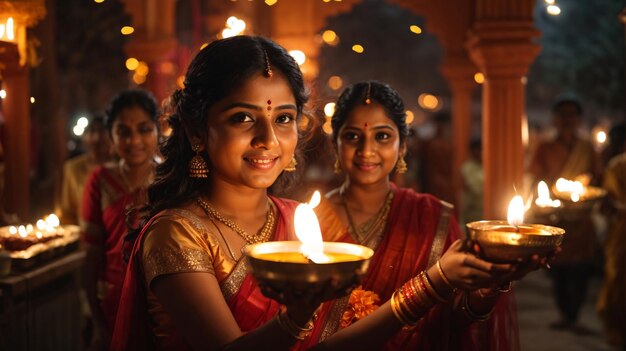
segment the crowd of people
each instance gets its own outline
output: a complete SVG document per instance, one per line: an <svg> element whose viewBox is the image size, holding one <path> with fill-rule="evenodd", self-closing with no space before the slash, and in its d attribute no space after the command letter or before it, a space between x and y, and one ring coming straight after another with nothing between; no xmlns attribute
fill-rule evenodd
<svg viewBox="0 0 626 351"><path fill-rule="evenodd" d="M488 262L467 248L452 204L456 200L449 183L431 172L427 178L435 195L398 186L392 181L405 174L411 152L404 104L398 93L386 83L370 80L350 85L339 95L331 122L335 172L342 180L339 187L327 192L317 211L325 241L357 243L375 251L362 283L346 297L331 300L306 292L279 303L263 294L250 273L242 250L248 245L268 241L297 240L292 227L296 201L284 197L305 169L304 152L309 136L319 125L304 112L308 97L299 66L283 47L264 37L241 36L213 41L198 53L188 67L183 88L175 91L169 100L167 123L171 133L159 143L159 107L150 93L140 90L125 90L112 99L104 117L92 120L84 138L87 153L65 165L61 215L66 223L80 222L86 257L83 282L93 323L90 347L94 350L164 350L249 349L263 345L263 349L321 350L366 349L411 350L520 350L513 283L530 272L550 265L561 317L554 327L567 328L576 323L595 251L592 220L582 215L556 223L568 232L561 253L508 264ZM610 195L604 210L614 218L606 252L606 285L598 305L612 343L624 343L623 315L613 306L624 306L624 218L626 189L624 148L608 164L603 185ZM554 112L557 139L539 147L529 169L538 179L551 180L588 173L601 185L601 171L593 147L575 134L583 107L570 100L555 105ZM473 139L470 158L462 168L465 190L464 221L479 219L482 188L481 142ZM434 150L451 153L445 114L440 114ZM451 165L451 157L432 154L434 163Z"/></svg>

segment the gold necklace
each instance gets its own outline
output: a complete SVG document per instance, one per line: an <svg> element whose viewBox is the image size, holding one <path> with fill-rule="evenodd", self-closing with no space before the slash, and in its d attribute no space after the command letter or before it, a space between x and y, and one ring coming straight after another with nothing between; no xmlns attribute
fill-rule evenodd
<svg viewBox="0 0 626 351"><path fill-rule="evenodd" d="M267 241L270 237L274 230L276 219L271 201L269 210L267 212L267 217L263 226L255 236L250 235L229 219L225 217L214 208L207 202L200 198L196 199L198 203L208 216L213 218L222 223L235 232L249 244L253 244Z"/></svg>
<svg viewBox="0 0 626 351"><path fill-rule="evenodd" d="M343 187L339 193L340 199L348 217L349 227L349 232L359 244L374 248L378 245L386 227L388 215L390 211L391 203L393 199L393 191L389 191L383 204L379 209L376 214L371 217L364 223L361 226L357 227L354 222L343 193Z"/></svg>

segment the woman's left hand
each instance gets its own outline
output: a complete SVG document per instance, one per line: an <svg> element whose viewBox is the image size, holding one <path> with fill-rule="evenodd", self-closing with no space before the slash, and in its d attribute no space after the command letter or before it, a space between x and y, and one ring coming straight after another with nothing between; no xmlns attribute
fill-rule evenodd
<svg viewBox="0 0 626 351"><path fill-rule="evenodd" d="M499 285L505 285L513 281L521 280L528 274L533 271L543 268L550 269L550 264L561 251L560 247L557 248L545 256L541 256L537 254L532 255L531 257L525 260L520 258L514 263L513 268L510 272L502 275L499 280L501 284Z"/></svg>

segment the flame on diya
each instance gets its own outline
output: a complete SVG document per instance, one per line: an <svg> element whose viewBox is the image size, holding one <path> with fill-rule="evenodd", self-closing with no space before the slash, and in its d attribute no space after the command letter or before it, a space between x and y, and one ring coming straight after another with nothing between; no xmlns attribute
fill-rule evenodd
<svg viewBox="0 0 626 351"><path fill-rule="evenodd" d="M346 295L358 284L359 280L367 271L370 259L374 251L364 246L347 243L323 242L318 220L313 209L320 201L320 193L316 191L309 203L300 204L296 209L294 219L295 231L299 241L278 241L254 244L246 247L244 252L247 257L253 275L266 295L280 301L282 296L301 292L314 293L318 291L329 291L328 285L332 282L332 289L324 299L331 299Z"/></svg>

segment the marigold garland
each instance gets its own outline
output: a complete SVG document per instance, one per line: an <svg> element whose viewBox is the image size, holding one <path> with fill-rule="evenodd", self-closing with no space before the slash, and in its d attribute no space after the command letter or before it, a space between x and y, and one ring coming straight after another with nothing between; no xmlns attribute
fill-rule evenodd
<svg viewBox="0 0 626 351"><path fill-rule="evenodd" d="M380 300L379 296L375 292L366 290L365 290L360 286L353 290L350 296L348 305L342 316L340 323L340 328L345 328L357 321L365 317L376 310L379 306L378 304Z"/></svg>

